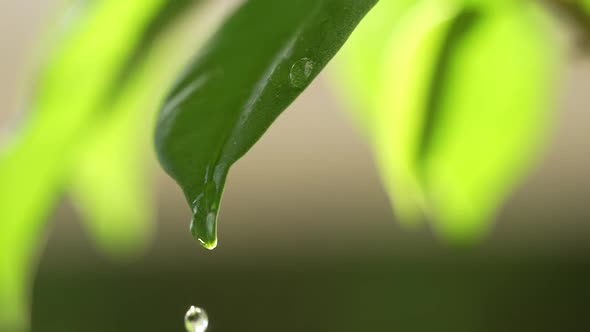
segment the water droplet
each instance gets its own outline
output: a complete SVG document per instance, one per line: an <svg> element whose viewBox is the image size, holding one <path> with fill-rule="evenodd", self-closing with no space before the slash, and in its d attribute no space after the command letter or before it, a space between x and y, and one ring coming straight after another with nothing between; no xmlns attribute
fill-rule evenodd
<svg viewBox="0 0 590 332"><path fill-rule="evenodd" d="M204 247L210 250L214 249L217 245L217 211L219 196L216 184L213 182L209 182L205 185L203 193L193 202L193 216L190 227L191 232L194 238Z"/></svg>
<svg viewBox="0 0 590 332"><path fill-rule="evenodd" d="M308 58L302 58L294 63L291 68L290 73L290 79L291 85L297 88L303 88L309 81L314 71L314 67L315 65L313 61Z"/></svg>
<svg viewBox="0 0 590 332"><path fill-rule="evenodd" d="M187 332L205 332L208 326L208 317L205 311L199 307L191 306L185 315L185 325Z"/></svg>

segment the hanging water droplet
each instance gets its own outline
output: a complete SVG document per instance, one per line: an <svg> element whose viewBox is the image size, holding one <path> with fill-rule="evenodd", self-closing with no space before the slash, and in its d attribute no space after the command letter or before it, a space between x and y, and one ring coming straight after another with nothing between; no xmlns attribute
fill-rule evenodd
<svg viewBox="0 0 590 332"><path fill-rule="evenodd" d="M219 196L215 182L209 182L205 185L203 193L193 202L193 217L191 221L190 230L194 238L197 239L202 246L210 250L214 249L217 245L217 208Z"/></svg>
<svg viewBox="0 0 590 332"><path fill-rule="evenodd" d="M291 68L290 73L290 81L291 85L297 88L303 88L308 82L313 73L315 65L313 61L308 58L302 58L294 63Z"/></svg>
<svg viewBox="0 0 590 332"><path fill-rule="evenodd" d="M187 312L185 316L185 325L187 332L205 332L208 326L208 317L205 311L199 307L191 306Z"/></svg>

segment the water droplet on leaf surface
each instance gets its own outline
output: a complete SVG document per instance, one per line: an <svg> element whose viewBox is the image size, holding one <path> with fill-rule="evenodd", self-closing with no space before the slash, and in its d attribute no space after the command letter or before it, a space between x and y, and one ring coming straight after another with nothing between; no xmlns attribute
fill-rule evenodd
<svg viewBox="0 0 590 332"><path fill-rule="evenodd" d="M190 227L191 233L196 240L205 248L211 250L217 246L217 218L219 194L216 184L213 182L208 182L205 186L203 193L193 202L193 216Z"/></svg>
<svg viewBox="0 0 590 332"><path fill-rule="evenodd" d="M290 81L291 85L297 88L303 88L309 81L314 71L314 67L315 65L313 61L308 58L302 58L294 63L291 68L290 73Z"/></svg>
<svg viewBox="0 0 590 332"><path fill-rule="evenodd" d="M205 332L208 326L208 317L205 311L199 307L191 306L185 315L185 325L187 332Z"/></svg>

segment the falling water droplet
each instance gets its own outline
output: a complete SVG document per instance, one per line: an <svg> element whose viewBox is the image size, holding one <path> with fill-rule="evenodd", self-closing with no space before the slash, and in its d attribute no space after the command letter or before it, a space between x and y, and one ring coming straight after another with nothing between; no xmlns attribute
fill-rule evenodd
<svg viewBox="0 0 590 332"><path fill-rule="evenodd" d="M205 311L199 307L191 306L187 312L185 316L185 325L187 332L206 332L208 325L208 317Z"/></svg>
<svg viewBox="0 0 590 332"><path fill-rule="evenodd" d="M291 85L297 88L303 88L308 82L313 73L315 65L313 61L308 58L302 58L294 63L291 68L290 73L290 79Z"/></svg>

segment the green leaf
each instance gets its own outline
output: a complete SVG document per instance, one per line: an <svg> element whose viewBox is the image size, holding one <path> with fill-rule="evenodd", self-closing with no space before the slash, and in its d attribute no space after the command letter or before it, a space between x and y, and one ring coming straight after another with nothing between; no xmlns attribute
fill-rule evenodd
<svg viewBox="0 0 590 332"><path fill-rule="evenodd" d="M492 9L482 10L480 17L461 35L450 42L448 54L442 61L431 96L426 133L421 144L420 158L422 178L432 214L437 221L437 229L446 237L456 242L469 242L485 233L502 202L527 171L537 156L545 136L551 115L548 111L553 105L558 59L557 48L549 18L544 15L534 3L516 2Z"/></svg>
<svg viewBox="0 0 590 332"><path fill-rule="evenodd" d="M405 19L407 25L390 50L391 60L385 71L388 79L383 86L379 107L383 108L377 130L376 149L386 176L386 186L405 216L413 217L418 208L425 210L436 222L437 229L445 236L456 242L470 241L484 233L500 204L530 164L545 130L557 58L547 21L533 5L516 3L493 6L446 7L442 2L426 1Z"/></svg>
<svg viewBox="0 0 590 332"><path fill-rule="evenodd" d="M334 85L338 88L338 95L343 101L344 108L352 113L353 118L357 121L369 136L373 134L374 123L380 110L376 105L378 93L383 83L383 67L389 53L386 51L397 28L400 24L400 20L409 9L416 4L417 0L380 0L361 22L335 57L332 75Z"/></svg>
<svg viewBox="0 0 590 332"><path fill-rule="evenodd" d="M530 164L545 130L557 62L551 26L535 5L501 1L474 0L456 1L427 0L415 1L381 1L355 31L337 58L337 83L355 109L356 115L368 132L384 184L400 221L414 227L425 213L436 221L437 229L452 240L467 241L484 233L500 204Z"/></svg>
<svg viewBox="0 0 590 332"><path fill-rule="evenodd" d="M42 239L44 221L57 199L74 158L74 152L84 144L87 132L92 130L97 114L105 110L98 107L109 95L114 82L119 78L128 58L139 44L142 33L163 4L164 0L145 0L141 1L98 1L87 4L80 17L56 42L55 52L50 55L37 87L35 99L25 123L18 136L6 146L0 157L0 233L0 308L0 329L18 331L26 325L27 289L35 255Z"/></svg>
<svg viewBox="0 0 590 332"><path fill-rule="evenodd" d="M137 253L144 247L151 234L153 218L152 185L147 167L149 160L147 156L147 143L145 127L149 122L135 112L139 105L144 106L143 110L149 110L149 104L144 105L144 99L137 97L139 92L128 92L137 96L128 96L122 101L112 106L116 112L108 123L104 125L83 150L70 177L72 198L96 245L104 252L115 258L127 257Z"/></svg>
<svg viewBox="0 0 590 332"><path fill-rule="evenodd" d="M173 90L159 115L155 139L158 156L163 167L181 186L193 211L192 234L205 247L211 249L217 245L217 215L224 185L230 166L249 150L276 118L305 88L335 54L358 23L377 0L301 0L297 1L251 0L246 2L224 23Z"/></svg>
<svg viewBox="0 0 590 332"><path fill-rule="evenodd" d="M387 51L388 59L383 69L383 84L378 91L377 106L381 111L378 115L377 127L375 129L375 151L386 189L389 193L395 210L401 222L410 225L415 225L420 221L423 211L428 208L420 177L418 160L424 129L431 90L441 55L444 51L448 40L465 17L461 12L461 7L447 1L427 0L414 7L402 18L389 43L390 47Z"/></svg>
<svg viewBox="0 0 590 332"><path fill-rule="evenodd" d="M348 61L339 64L339 69L349 77L348 84L354 85L356 92L366 96L358 108L363 117L367 119L371 141L382 180L391 200L392 205L401 222L408 226L414 226L419 222L424 204L414 158L421 133L420 123L426 106L431 82L439 55L443 47L450 29L458 14L458 7L445 1L428 1L410 2L382 1L366 19L371 25L364 26L364 21L351 37L351 43L343 49ZM370 86L364 94L359 86ZM381 9L379 16L374 13ZM394 5L401 6L393 10ZM392 16L389 20L386 15Z"/></svg>

